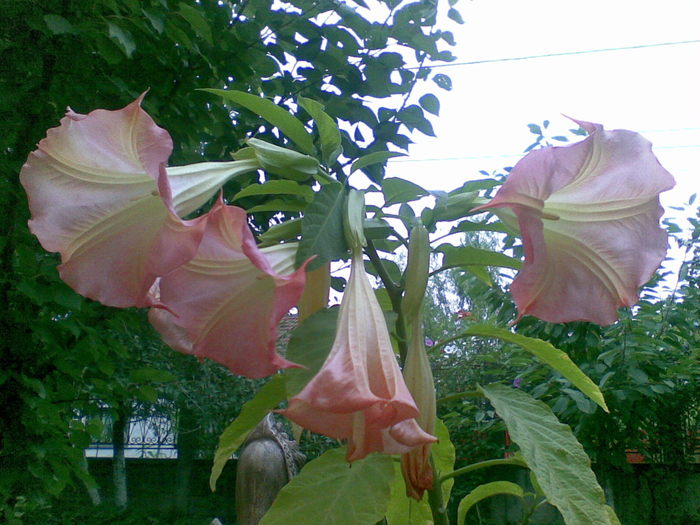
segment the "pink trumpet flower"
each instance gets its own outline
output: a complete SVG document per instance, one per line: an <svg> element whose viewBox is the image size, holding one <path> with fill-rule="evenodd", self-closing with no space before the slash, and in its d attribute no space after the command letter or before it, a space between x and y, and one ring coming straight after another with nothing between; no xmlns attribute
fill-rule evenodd
<svg viewBox="0 0 700 525"><path fill-rule="evenodd" d="M208 214L188 222L178 218L199 209L230 177L259 168L259 162L250 159L223 163L203 163L166 169L165 165L172 151L172 138L139 107L144 96L118 111L96 110L85 116L69 111L59 127L50 130L22 169L21 180L28 194L32 216L29 227L47 250L60 252L62 260L59 270L62 278L80 294L114 307L153 307L149 318L170 345L181 351L210 358L245 376L260 377L293 365L274 352L276 326L283 315L297 302L304 286L304 267L294 272L295 245L276 246L260 251L247 225L245 211L219 202Z"/></svg>
<svg viewBox="0 0 700 525"><path fill-rule="evenodd" d="M649 280L664 258L667 250L667 234L658 225L664 209L660 206L659 194L674 187L674 178L660 164L652 152L650 143L637 133L625 130L605 131L601 125L575 121L590 133L585 140L567 147L549 147L531 152L517 163L493 200L480 208L497 211L508 207L516 216L501 212L501 218L521 232L525 253L525 265L512 283L511 291L521 317L528 314L550 322L585 320L605 326L617 320L617 307L634 305L638 299L638 288Z"/></svg>
<svg viewBox="0 0 700 525"><path fill-rule="evenodd" d="M404 382L394 354L383 314L368 280L361 254L357 252L353 257L351 274L340 308L335 341L329 354L321 369L300 393L290 399L288 408L283 413L294 422L313 431L338 439L348 439L347 461L358 460L373 452L404 453L417 446L436 441L434 437L422 430L415 419L419 414L415 403Z"/></svg>
<svg viewBox="0 0 700 525"><path fill-rule="evenodd" d="M279 245L259 250L247 223L245 211L239 207L225 205L221 198L209 213L205 232L195 257L159 280L159 300L168 309L154 308L149 314L150 320L169 345L178 351L209 358L226 366L235 373L254 378L267 376L282 368L296 366L275 352L276 327L281 319L299 299L304 287L305 265L294 271L296 244Z"/></svg>
<svg viewBox="0 0 700 525"><path fill-rule="evenodd" d="M44 248L61 254L62 263L59 267L61 278L80 294L111 306L149 306L148 292L157 276L165 274L188 260L194 255L204 230L205 221L182 221L174 211L165 165L172 150L172 142L167 132L160 127L140 108L143 96L119 111L96 110L87 115L80 115L69 109L60 126L50 130L22 168L21 181L28 195L32 217L28 224Z"/></svg>

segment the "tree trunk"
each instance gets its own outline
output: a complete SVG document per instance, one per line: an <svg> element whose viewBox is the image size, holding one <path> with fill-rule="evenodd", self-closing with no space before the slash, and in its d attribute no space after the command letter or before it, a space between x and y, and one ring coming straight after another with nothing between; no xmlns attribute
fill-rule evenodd
<svg viewBox="0 0 700 525"><path fill-rule="evenodd" d="M177 463L175 487L174 509L180 517L186 515L189 507L190 485L192 471L197 449L197 420L194 412L186 403L182 403L179 408L177 434L177 450L178 456Z"/></svg>
<svg viewBox="0 0 700 525"><path fill-rule="evenodd" d="M93 485L89 480L85 480L84 483L89 496L93 506L99 506L102 502L99 490L99 487L95 481ZM87 460L83 454L82 461L85 472L89 473L88 464Z"/></svg>
<svg viewBox="0 0 700 525"><path fill-rule="evenodd" d="M121 403L116 407L112 431L113 455L114 502L117 508L121 509L125 509L128 503L127 488L127 481L125 455L125 438L130 412L125 404Z"/></svg>

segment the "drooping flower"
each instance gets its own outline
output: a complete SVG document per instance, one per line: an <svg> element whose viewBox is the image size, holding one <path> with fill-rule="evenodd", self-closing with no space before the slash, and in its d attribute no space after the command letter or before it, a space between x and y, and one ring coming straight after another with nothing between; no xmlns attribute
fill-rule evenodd
<svg viewBox="0 0 700 525"><path fill-rule="evenodd" d="M299 394L291 398L284 414L294 422L313 431L335 438L348 440L348 461L360 459L372 452L403 453L417 446L435 441L434 437L422 430L415 420L419 412L404 382L394 354L383 314L365 272L361 252L357 250L353 256L351 274L341 303L335 340L328 356L320 370Z"/></svg>
<svg viewBox="0 0 700 525"><path fill-rule="evenodd" d="M434 379L426 350L426 339L423 327L423 307L430 267L430 243L427 229L420 222L411 229L409 240L405 291L401 306L410 337L408 342L403 374L407 386L420 412L416 420L421 429L429 434L435 433L436 415L436 396ZM407 496L420 501L425 491L433 488L433 469L430 461L431 455L431 443L425 443L401 455L402 474L405 482Z"/></svg>
<svg viewBox="0 0 700 525"><path fill-rule="evenodd" d="M516 215L501 214L502 219L521 232L525 254L525 264L512 284L511 291L521 317L529 314L550 322L585 320L605 325L616 321L618 307L633 305L638 299L638 288L649 280L665 256L667 249L667 234L658 225L663 212L658 195L674 186L674 178L660 164L652 152L650 143L638 134L627 130L605 131L601 125L576 121L590 133L585 140L570 146L545 148L531 152L517 163L493 200L480 208L497 211L507 207Z"/></svg>
<svg viewBox="0 0 700 525"><path fill-rule="evenodd" d="M234 206L228 206L220 199L209 213L205 232L196 254L192 259L160 279L158 290L160 302L168 309L155 308L148 314L152 323L171 347L182 352L209 358L226 366L235 373L255 378L269 375L280 369L295 366L275 352L276 327L281 319L299 299L304 287L304 266L294 271L296 244L283 244L259 250L247 223L245 210Z"/></svg>
<svg viewBox="0 0 700 525"><path fill-rule="evenodd" d="M69 109L59 127L51 129L23 166L20 179L28 195L32 217L28 225L44 248L61 254L62 263L59 267L60 276L80 294L111 306L150 306L149 290L157 277L165 274L189 260L195 253L205 227L205 220L181 221L177 212L188 213L216 192L215 183L222 184L226 178L256 168L251 161L228 163L226 167L212 163L179 168L176 179L175 205L165 165L172 151L172 141L167 131L159 127L141 107L143 96L118 111L96 110L84 116Z"/></svg>

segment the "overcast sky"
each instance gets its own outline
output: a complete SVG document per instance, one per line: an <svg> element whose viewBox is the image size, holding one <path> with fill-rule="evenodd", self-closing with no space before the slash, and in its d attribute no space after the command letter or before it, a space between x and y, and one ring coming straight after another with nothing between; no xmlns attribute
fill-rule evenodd
<svg viewBox="0 0 700 525"><path fill-rule="evenodd" d="M663 198L666 205L679 205L687 201L691 193L700 192L700 2L696 0L633 1L621 0L462 0L456 4L466 23L460 26L449 22L457 42L457 62L489 61L478 64L456 65L439 69L452 78L453 90L447 93L428 81L420 90L433 92L441 99L441 115L433 120L437 138L428 138L416 132L409 159L391 161L388 175L406 177L430 189L451 190L471 178L479 178L479 169L492 170L513 164L533 138L526 125L549 119L555 129L565 130L572 127L562 114L602 124L609 129L623 128L639 131L654 143L654 150L664 166L677 177L677 187ZM577 54L513 60L502 59L572 52ZM578 53L602 49L652 45L626 50ZM671 45L656 45L686 41L696 42Z"/></svg>

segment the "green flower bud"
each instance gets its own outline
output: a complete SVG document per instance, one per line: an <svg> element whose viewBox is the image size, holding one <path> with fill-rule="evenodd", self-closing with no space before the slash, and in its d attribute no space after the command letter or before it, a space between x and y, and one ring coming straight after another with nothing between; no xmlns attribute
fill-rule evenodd
<svg viewBox="0 0 700 525"><path fill-rule="evenodd" d="M405 290L402 302L402 311L406 320L410 322L419 314L427 286L430 258L430 246L427 229L420 223L412 228L409 240L408 259L407 268L405 274Z"/></svg>

